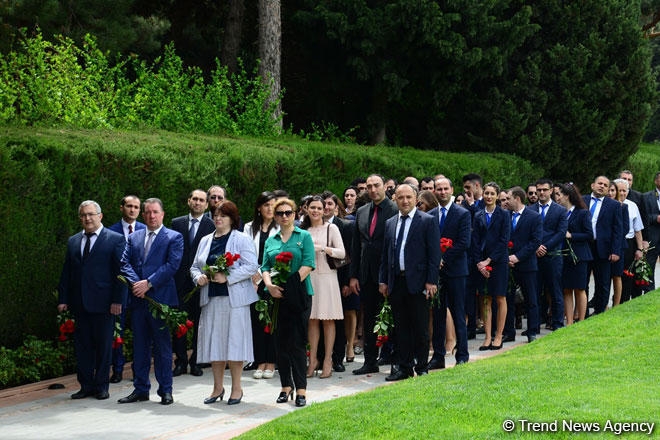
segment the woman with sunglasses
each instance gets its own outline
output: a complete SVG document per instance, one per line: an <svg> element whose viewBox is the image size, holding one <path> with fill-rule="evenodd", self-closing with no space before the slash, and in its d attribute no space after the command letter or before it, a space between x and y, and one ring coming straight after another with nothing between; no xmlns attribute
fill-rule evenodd
<svg viewBox="0 0 660 440"><path fill-rule="evenodd" d="M293 395L294 386L297 394L295 404L300 407L306 405L306 351L307 329L311 306L311 297L314 293L309 275L316 268L314 244L311 235L294 224L297 206L291 199L279 199L274 206L275 219L281 230L266 240L261 271L265 286L269 293L279 304L277 315L272 317L276 322L274 331L277 349L277 363L282 388L276 403L286 403ZM290 257L288 275L285 285L276 285L270 272L279 260Z"/></svg>

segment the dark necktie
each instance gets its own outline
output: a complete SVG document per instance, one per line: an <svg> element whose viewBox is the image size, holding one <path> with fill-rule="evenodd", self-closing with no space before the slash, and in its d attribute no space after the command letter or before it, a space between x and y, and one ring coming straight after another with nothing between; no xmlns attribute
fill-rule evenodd
<svg viewBox="0 0 660 440"><path fill-rule="evenodd" d="M378 205L374 205L374 209L373 211L372 218L369 230L369 237L373 237L377 222L379 206Z"/></svg>
<svg viewBox="0 0 660 440"><path fill-rule="evenodd" d="M590 209L591 216L593 217L595 213L597 205L599 201L599 199L597 198L592 196L592 201L593 201L592 205Z"/></svg>
<svg viewBox="0 0 660 440"><path fill-rule="evenodd" d="M188 240L189 238L189 243L192 244L195 238L196 233L195 228L195 226L198 221L197 219L193 218L190 223L189 235Z"/></svg>
<svg viewBox="0 0 660 440"><path fill-rule="evenodd" d="M149 233L147 241L145 245L145 250L144 255L145 257L148 256L149 252L153 242L155 235L156 235L154 231L149 232Z"/></svg>
<svg viewBox="0 0 660 440"><path fill-rule="evenodd" d="M89 233L85 231L86 240L83 252L83 260L84 260L89 256L91 247L91 238L96 234L93 232Z"/></svg>
<svg viewBox="0 0 660 440"><path fill-rule="evenodd" d="M514 230L515 231L520 214L521 213L515 212L514 211L512 218L512 230Z"/></svg>
<svg viewBox="0 0 660 440"><path fill-rule="evenodd" d="M128 227L128 233L129 235L133 233L133 226L129 224Z"/></svg>
<svg viewBox="0 0 660 440"><path fill-rule="evenodd" d="M443 230L446 218L446 214L447 210L444 206L443 208L442 206L441 211L440 222L439 224L440 230L441 235Z"/></svg>
<svg viewBox="0 0 660 440"><path fill-rule="evenodd" d="M401 252L402 244L404 237L405 227L406 221L408 218L408 216L402 216L401 218L399 231L398 234L396 244L396 255L395 257L397 262L397 266L399 266L399 257Z"/></svg>

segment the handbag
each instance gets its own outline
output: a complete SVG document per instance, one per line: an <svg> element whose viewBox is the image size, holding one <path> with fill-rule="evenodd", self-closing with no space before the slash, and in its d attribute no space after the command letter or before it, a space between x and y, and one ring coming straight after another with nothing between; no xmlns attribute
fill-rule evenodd
<svg viewBox="0 0 660 440"><path fill-rule="evenodd" d="M349 255L345 253L345 257L341 258L335 258L330 256L326 254L326 258L328 265L331 269L335 269L335 270L347 265L351 262ZM329 224L327 228L326 246L329 247Z"/></svg>

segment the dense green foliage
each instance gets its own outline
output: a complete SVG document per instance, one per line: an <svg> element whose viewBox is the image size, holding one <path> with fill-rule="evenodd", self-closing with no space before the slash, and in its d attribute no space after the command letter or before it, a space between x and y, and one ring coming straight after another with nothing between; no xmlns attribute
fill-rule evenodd
<svg viewBox="0 0 660 440"><path fill-rule="evenodd" d="M46 40L39 34L34 37L21 40L22 49L0 56L0 123L5 124L76 127L81 128L112 128L141 129L146 127L181 132L238 135L270 135L279 132L271 113L275 104L266 105L269 92L256 73L250 78L243 69L229 78L225 67L217 65L206 82L200 69L195 67L185 68L172 43L166 47L163 55L150 64L132 57L113 64L105 53L97 48L95 40L88 36L80 49L71 39L60 37L54 43Z"/></svg>
<svg viewBox="0 0 660 440"><path fill-rule="evenodd" d="M34 382L50 378L59 377L65 374L72 374L75 370L75 362L73 344L70 339L63 342L57 342L52 339L48 340L40 340L30 334L19 348L9 349L4 346L0 347L0 389Z"/></svg>
<svg viewBox="0 0 660 440"><path fill-rule="evenodd" d="M427 438L450 439L500 439L523 438L573 439L614 438L619 436L605 430L605 423L643 422L656 423L653 434L657 435L659 381L653 379L657 374L657 334L660 330L657 312L660 307L660 292L654 291L604 313L556 331L530 344L523 345L496 356L389 385L348 397L312 405L289 413L242 435L241 439L281 438L294 439L412 439ZM549 423L558 420L558 432L522 432L521 420ZM578 423L599 423L600 432L571 432L563 427L562 420ZM503 430L504 420L513 420L515 424L513 432ZM648 433L624 433L621 437L648 438ZM313 397L312 386L307 393Z"/></svg>
<svg viewBox="0 0 660 440"><path fill-rule="evenodd" d="M544 172L524 160L505 155L459 154L418 151L410 148L363 147L350 144L330 145L281 136L273 139L226 138L164 132L83 131L4 127L0 131L0 223L3 227L4 252L0 253L0 290L4 304L0 311L0 332L3 336L3 344L14 347L22 342L25 334L55 335L55 300L52 293L57 284L64 256L67 238L81 229L76 213L79 202L90 198L100 203L104 213L104 224L109 225L119 220L119 201L125 194L135 194L141 197L160 197L164 203L167 226L172 218L187 213L186 200L191 189L219 184L227 187L228 197L237 203L244 221L251 221L253 204L260 192L280 188L287 189L294 198L328 189L340 194L355 177L377 172L400 179L410 175L421 177L441 172L458 182L466 172L476 172L505 186L531 181Z"/></svg>
<svg viewBox="0 0 660 440"><path fill-rule="evenodd" d="M306 78L318 78L314 84L330 84L333 95L320 88L307 104L323 108L323 118L349 127L356 125L366 128L371 139L438 149L503 152L513 153L544 166L556 178L574 181L576 173L586 171L591 175L614 173L635 150L655 105L655 79L650 67L650 50L639 29L639 2L626 0L593 0L578 2L551 0L530 3L517 0L482 2L462 0L452 2L392 0L375 2L364 0L326 1L308 0L303 9L294 13L294 22L305 35L311 35L324 50L305 52ZM330 57L329 67L317 61L317 57ZM339 72L349 66L350 77Z"/></svg>

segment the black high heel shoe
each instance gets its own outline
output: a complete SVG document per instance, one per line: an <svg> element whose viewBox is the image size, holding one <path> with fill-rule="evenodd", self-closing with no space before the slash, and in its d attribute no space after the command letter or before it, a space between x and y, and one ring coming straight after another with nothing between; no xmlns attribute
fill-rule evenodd
<svg viewBox="0 0 660 440"><path fill-rule="evenodd" d="M490 350L498 350L502 349L503 345L504 344L499 344L501 345L497 346L493 344L490 346Z"/></svg>
<svg viewBox="0 0 660 440"><path fill-rule="evenodd" d="M229 398L227 403L228 405L232 405L239 404L241 401L243 396L243 392L241 392L241 396L238 398Z"/></svg>
<svg viewBox="0 0 660 440"><path fill-rule="evenodd" d="M483 345L479 347L479 351L483 351L492 350L493 345L492 344L488 344L490 345L484 346Z"/></svg>
<svg viewBox="0 0 660 440"><path fill-rule="evenodd" d="M295 404L296 407L302 407L306 405L306 396L304 395L296 395Z"/></svg>
<svg viewBox="0 0 660 440"><path fill-rule="evenodd" d="M293 400L293 389L291 389L288 393L284 391L280 392L280 393L276 401L276 403L286 403L289 399Z"/></svg>
<svg viewBox="0 0 660 440"><path fill-rule="evenodd" d="M204 398L204 404L211 404L215 403L218 399L222 401L225 393L225 389L223 388L222 392L219 395L206 398L205 400Z"/></svg>

